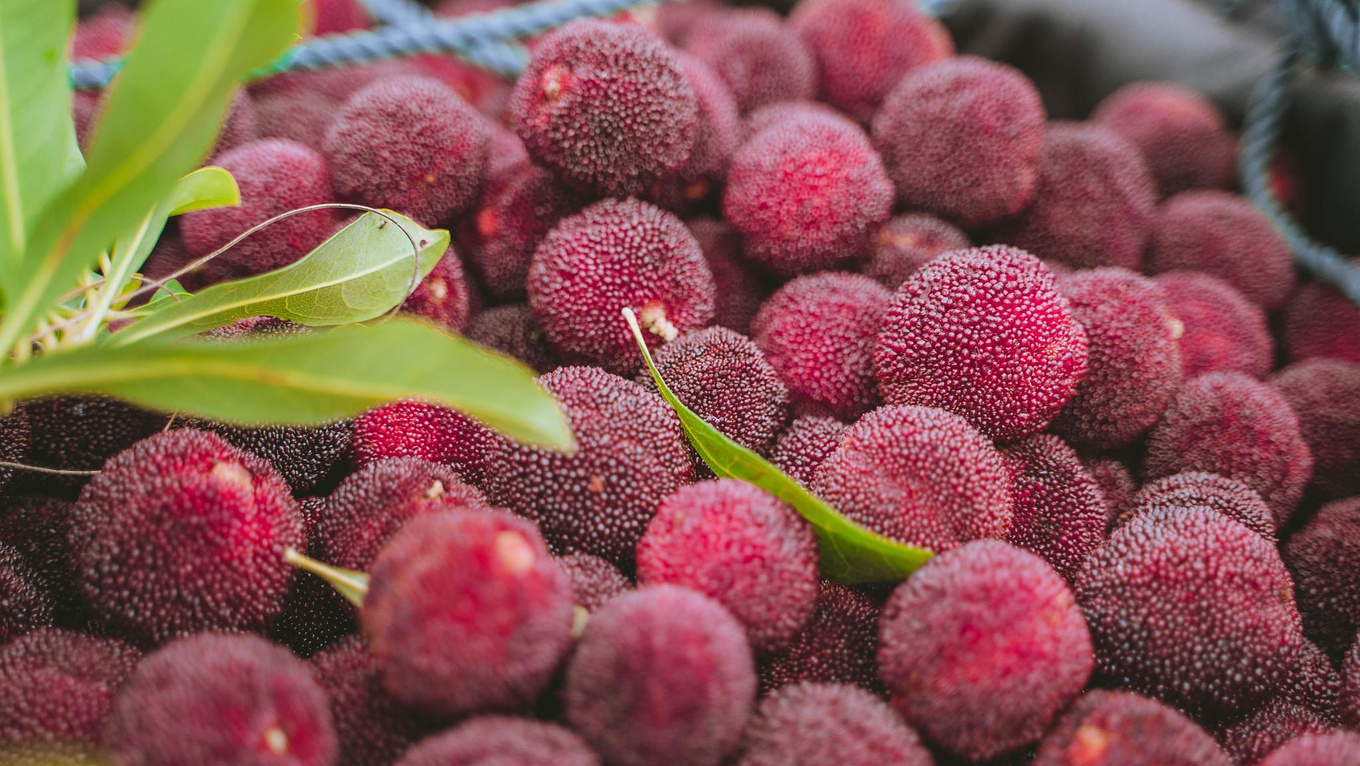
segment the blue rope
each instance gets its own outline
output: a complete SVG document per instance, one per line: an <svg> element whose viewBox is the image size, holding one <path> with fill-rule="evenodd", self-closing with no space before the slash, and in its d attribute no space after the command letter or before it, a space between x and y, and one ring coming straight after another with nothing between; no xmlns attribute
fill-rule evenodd
<svg viewBox="0 0 1360 766"><path fill-rule="evenodd" d="M512 76L523 70L526 60L523 52L503 47L485 51L486 44L534 36L578 18L611 15L635 6L652 3L658 0L542 0L534 3L453 19L427 20L418 25L381 27L377 29L311 39L301 43L278 61L252 75L261 77L295 69L308 70L365 63L381 59L425 53L452 53L461 57L492 56L487 68ZM72 85L79 89L103 88L117 72L120 60L104 62L76 62L72 68Z"/></svg>
<svg viewBox="0 0 1360 766"><path fill-rule="evenodd" d="M527 52L519 43L495 41L487 43L468 51L465 60L478 67L502 74L518 74L527 62ZM381 24L392 26L406 26L426 24L438 18L428 8L412 0L363 0L371 15Z"/></svg>
<svg viewBox="0 0 1360 766"><path fill-rule="evenodd" d="M1297 262L1314 277L1329 284L1360 306L1360 271L1340 252L1312 238L1275 197L1270 171L1270 164L1291 101L1290 90L1300 53L1298 46L1292 46L1281 57L1279 65L1257 85L1247 113L1241 140L1239 171L1245 194L1271 221L1293 250Z"/></svg>
<svg viewBox="0 0 1360 766"><path fill-rule="evenodd" d="M1280 0L1280 10L1293 32L1274 70L1257 84L1246 115L1239 157L1239 174L1245 194L1271 221L1292 249L1296 260L1306 272L1340 291L1360 306L1360 271L1340 252L1312 238L1275 197L1269 166L1291 102L1291 87L1295 73L1305 50L1323 58L1352 62L1360 61L1360 27L1355 0Z"/></svg>

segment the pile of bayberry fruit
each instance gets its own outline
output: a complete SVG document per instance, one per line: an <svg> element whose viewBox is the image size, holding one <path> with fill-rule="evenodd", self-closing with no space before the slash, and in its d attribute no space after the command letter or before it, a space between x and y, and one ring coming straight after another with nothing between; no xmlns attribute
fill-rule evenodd
<svg viewBox="0 0 1360 766"><path fill-rule="evenodd" d="M5 471L0 526L0 762L87 759L127 766L296 764L300 766L856 766L945 764L1343 766L1360 756L1360 310L1324 284L1300 281L1285 241L1233 188L1237 139L1213 103L1172 83L1133 83L1110 95L1085 122L1049 122L1035 86L1014 67L956 53L947 29L905 0L802 0L788 16L694 0L643 14L571 23L532 42L529 68L513 84L432 55L259 80L237 98L211 161L233 172L243 205L188 214L163 239L146 271L166 275L279 212L334 201L386 207L455 232L455 246L404 307L533 366L570 421L578 447L569 455L516 444L452 410L400 401L322 428L240 427L149 413L109 399L65 397L24 403L0 425L5 460L98 474L91 478ZM868 530L938 554L904 582L848 586L821 579L814 529L789 506L752 484L711 477L653 384L620 310L636 312L663 376L688 407ZM326 209L273 225L184 279L189 287L271 270L303 256L345 221ZM111 8L80 23L75 58L107 58L129 44L131 14ZM369 577L360 609L284 559L289 549ZM312 0L320 34L369 24L355 0ZM221 331L227 338L307 330L267 317ZM82 132L98 120L99 93L79 93L74 107ZM499 0L449 0L438 11L452 16L499 6Z"/></svg>

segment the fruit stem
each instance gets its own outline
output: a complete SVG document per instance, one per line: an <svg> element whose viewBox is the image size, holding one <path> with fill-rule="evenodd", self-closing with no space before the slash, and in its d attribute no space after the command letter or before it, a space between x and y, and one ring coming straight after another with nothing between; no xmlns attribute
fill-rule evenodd
<svg viewBox="0 0 1360 766"><path fill-rule="evenodd" d="M369 575L358 571L333 567L310 558L290 547L285 550L284 558L285 562L297 568L321 577L341 595L357 607L362 609L369 585Z"/></svg>

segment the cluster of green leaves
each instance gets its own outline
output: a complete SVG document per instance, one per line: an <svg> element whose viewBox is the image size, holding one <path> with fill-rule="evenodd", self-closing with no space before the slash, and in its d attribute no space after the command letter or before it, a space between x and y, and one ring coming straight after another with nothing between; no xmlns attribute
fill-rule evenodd
<svg viewBox="0 0 1360 766"><path fill-rule="evenodd" d="M104 99L102 116L82 156L72 122L67 46L75 18L75 0L5 0L0 6L0 308L0 405L62 392L97 393L121 397L149 407L239 423L315 424L348 416L394 398L421 397L457 408L519 440L568 449L572 439L562 412L525 366L425 323L388 316L449 249L449 235L388 211L369 211L297 263L277 271L188 294L176 283L139 287L141 269L170 217L191 211L239 203L239 190L225 169L200 166L214 144L235 90L250 72L277 59L298 37L302 19L300 0L155 0L144 5L136 44ZM199 334L251 316L276 316L318 329L298 336L227 343L202 341ZM130 296L155 290L165 293L137 309L128 307Z"/></svg>

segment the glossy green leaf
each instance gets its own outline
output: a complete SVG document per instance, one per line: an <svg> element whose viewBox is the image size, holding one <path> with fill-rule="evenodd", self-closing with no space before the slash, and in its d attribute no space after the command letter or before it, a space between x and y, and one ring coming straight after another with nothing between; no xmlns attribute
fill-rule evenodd
<svg viewBox="0 0 1360 766"><path fill-rule="evenodd" d="M570 449L574 444L567 422L555 400L535 382L535 373L518 362L420 321L398 318L371 326L353 325L292 336L234 342L141 343L129 346L88 346L42 356L0 373L0 403L65 392L113 395L155 409L244 424L314 425L349 417L380 404L402 398L420 398L455 408L515 439L555 449Z"/></svg>
<svg viewBox="0 0 1360 766"><path fill-rule="evenodd" d="M661 395L678 415L683 428L695 450L718 477L742 480L764 489L790 505L814 527L819 539L821 571L827 577L847 584L902 580L933 557L930 551L895 542L870 531L850 520L754 452L731 440L684 405L668 387L654 364L633 311L625 308L624 315L642 352L647 367Z"/></svg>
<svg viewBox="0 0 1360 766"><path fill-rule="evenodd" d="M110 266L105 275L105 287L101 288L88 309L89 318L78 331L78 336L84 343L100 336L107 313L115 304L126 299L128 292L125 288L151 254L170 216L192 211L240 204L240 195L235 179L225 169L207 166L181 178L172 192L144 217L140 226L118 239L110 253Z"/></svg>
<svg viewBox="0 0 1360 766"><path fill-rule="evenodd" d="M75 4L67 0L5 0L0 3L0 212L0 285L11 295L33 223L46 204L78 175L82 165L71 115L71 101L66 49L75 15Z"/></svg>
<svg viewBox="0 0 1360 766"><path fill-rule="evenodd" d="M301 260L279 270L243 280L216 285L168 304L130 327L110 336L112 344L125 345L153 337L162 340L183 338L230 324L248 316L274 316L310 326L329 326L366 321L381 316L405 300L413 283L428 274L447 250L451 238L447 231L425 229L411 219L387 211L384 216L367 212ZM415 272L415 244L419 251L419 273Z"/></svg>
<svg viewBox="0 0 1360 766"><path fill-rule="evenodd" d="M229 171L217 166L209 166L198 169L181 178L175 186L170 195L161 204L169 208L168 215L172 217L199 210L240 205L241 201L239 186Z"/></svg>
<svg viewBox="0 0 1360 766"><path fill-rule="evenodd" d="M170 193L182 176L197 167L212 147L238 82L255 68L268 63L285 51L298 33L301 17L297 0L161 0L148 4L142 13L138 41L110 89L109 99L89 145L87 168L75 183L51 202L36 222L17 281L25 288L8 303L4 324L0 324L0 354L16 346L46 309L111 245L138 227L148 213Z"/></svg>

